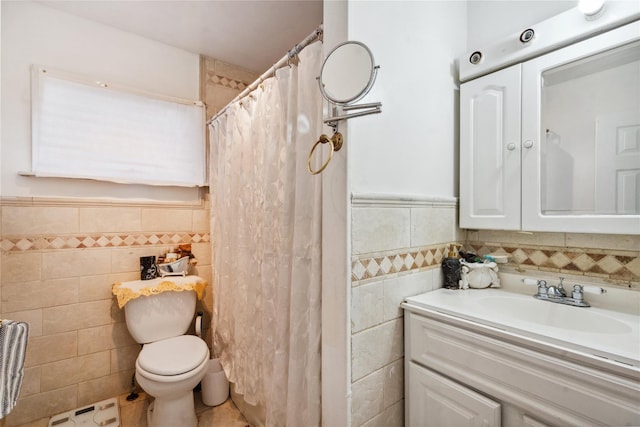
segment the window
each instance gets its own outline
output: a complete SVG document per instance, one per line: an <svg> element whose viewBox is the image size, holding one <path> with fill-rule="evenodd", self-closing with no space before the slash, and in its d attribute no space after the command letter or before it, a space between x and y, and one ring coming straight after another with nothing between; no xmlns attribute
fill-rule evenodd
<svg viewBox="0 0 640 427"><path fill-rule="evenodd" d="M108 84L72 77L67 74L40 67L34 67L32 95L32 173L38 177L82 178L123 183L192 187L205 185L206 173L204 106L201 102L180 100L137 92Z"/></svg>

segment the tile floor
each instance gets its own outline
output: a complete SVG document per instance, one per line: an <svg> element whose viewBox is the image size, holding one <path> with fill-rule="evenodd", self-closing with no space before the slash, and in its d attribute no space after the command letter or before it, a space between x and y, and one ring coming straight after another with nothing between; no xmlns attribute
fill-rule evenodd
<svg viewBox="0 0 640 427"><path fill-rule="evenodd" d="M250 426L235 405L231 399L216 407L210 407L203 404L200 392L195 392L194 395L196 411L198 418L198 427L250 427ZM126 401L126 395L119 396L119 400L121 420L121 427L147 427L146 416L149 400L144 393L140 393L140 397L136 401L132 402Z"/></svg>

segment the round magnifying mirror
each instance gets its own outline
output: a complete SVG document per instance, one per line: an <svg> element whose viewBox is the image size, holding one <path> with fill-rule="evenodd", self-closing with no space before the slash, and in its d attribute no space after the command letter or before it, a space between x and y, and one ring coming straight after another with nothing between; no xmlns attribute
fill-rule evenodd
<svg viewBox="0 0 640 427"><path fill-rule="evenodd" d="M354 41L348 41L337 46L329 53L325 59L318 79L321 92L326 99L337 104L344 105L357 101L367 94L373 85L377 68L375 65L373 55L367 46L360 42Z"/></svg>

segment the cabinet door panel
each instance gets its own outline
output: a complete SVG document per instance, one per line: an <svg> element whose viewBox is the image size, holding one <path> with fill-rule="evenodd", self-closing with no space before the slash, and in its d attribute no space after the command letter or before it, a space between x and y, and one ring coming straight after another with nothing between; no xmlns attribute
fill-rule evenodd
<svg viewBox="0 0 640 427"><path fill-rule="evenodd" d="M532 142L522 153L522 230L632 234L640 234L640 150L639 146L640 114L640 21L631 24L525 62L522 66L522 140Z"/></svg>
<svg viewBox="0 0 640 427"><path fill-rule="evenodd" d="M520 229L520 65L517 65L463 84L461 88L460 198L460 222L462 227L475 228Z"/></svg>
<svg viewBox="0 0 640 427"><path fill-rule="evenodd" d="M477 393L472 390L431 371L417 365L412 362L409 368L409 382L410 404L408 426L439 427L445 426L494 427L499 427L501 422L501 408L500 404Z"/></svg>

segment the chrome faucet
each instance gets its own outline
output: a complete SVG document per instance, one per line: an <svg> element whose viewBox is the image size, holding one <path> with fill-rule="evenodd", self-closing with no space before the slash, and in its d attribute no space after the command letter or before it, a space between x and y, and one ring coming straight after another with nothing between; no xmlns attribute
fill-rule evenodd
<svg viewBox="0 0 640 427"><path fill-rule="evenodd" d="M555 286L547 286L547 282L544 280L531 279L527 278L523 279L524 284L530 285L534 284L538 286L538 290L534 297L541 300L580 307L588 307L591 305L584 300L584 293L605 294L606 290L600 287L595 286L581 285L578 284L574 285L570 296L568 296L566 291L563 286L564 277L560 277L560 282Z"/></svg>
<svg viewBox="0 0 640 427"><path fill-rule="evenodd" d="M551 286L547 288L546 296L550 297L557 298L562 298L567 296L566 290L564 289L563 284L564 277L559 277L560 283L556 286Z"/></svg>

